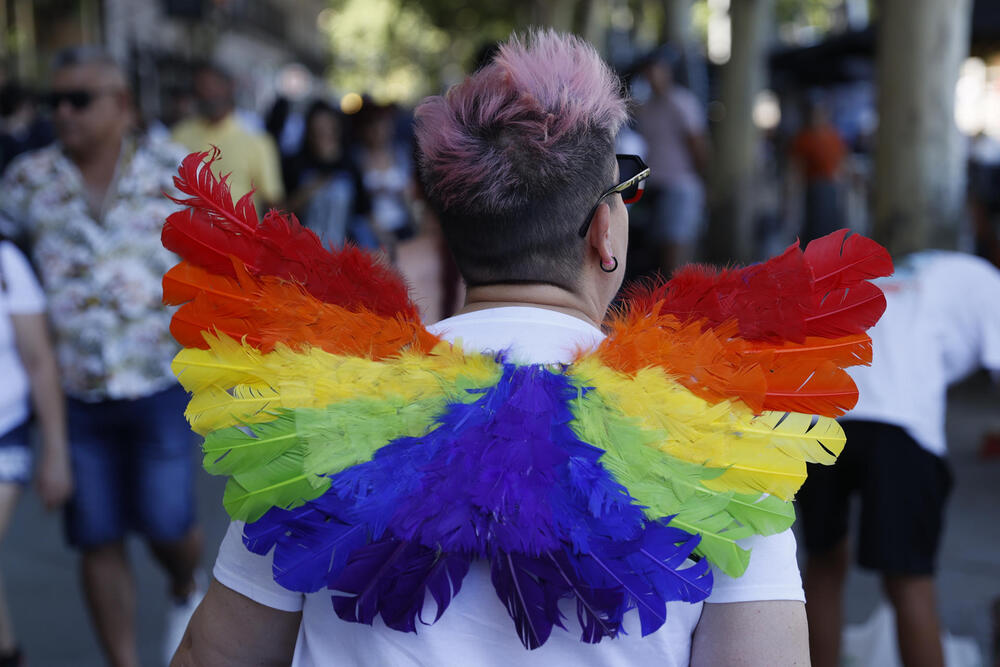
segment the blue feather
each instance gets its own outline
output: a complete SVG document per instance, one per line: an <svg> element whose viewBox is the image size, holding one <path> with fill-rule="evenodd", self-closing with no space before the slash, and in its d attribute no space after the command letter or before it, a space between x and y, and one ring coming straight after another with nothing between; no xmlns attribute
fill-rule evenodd
<svg viewBox="0 0 1000 667"><path fill-rule="evenodd" d="M546 367L505 365L500 382L481 391L475 402L450 404L425 436L400 438L377 450L371 460L334 474L326 494L293 510L274 508L245 529L245 543L256 554L274 549L274 579L287 588L311 593L325 586L333 591L333 609L343 620L371 624L378 615L389 627L414 633L429 591L437 605L436 622L458 592L472 558L489 558L493 586L514 622L519 637L529 649L544 644L555 626L565 628L558 601L572 598L584 641L593 642L619 634L625 613L637 607L644 635L665 623L667 600L703 600L712 586L707 563L683 566L699 539L662 521L649 521L628 492L600 462L604 451L580 440L572 430L570 403L580 393L564 374Z"/></svg>

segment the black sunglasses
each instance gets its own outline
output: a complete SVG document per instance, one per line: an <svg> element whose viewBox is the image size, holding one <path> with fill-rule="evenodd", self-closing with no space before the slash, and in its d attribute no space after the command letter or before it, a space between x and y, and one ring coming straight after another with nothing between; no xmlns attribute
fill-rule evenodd
<svg viewBox="0 0 1000 667"><path fill-rule="evenodd" d="M644 181L650 174L650 169L638 155L618 154L616 158L618 165L620 182L610 188L601 195L588 214L579 231L580 238L586 237L593 217L603 199L616 193L620 193L625 204L631 204L640 200L644 192L645 186Z"/></svg>
<svg viewBox="0 0 1000 667"><path fill-rule="evenodd" d="M100 90L96 91L84 90L68 90L66 91L54 91L47 94L44 98L45 104L55 110L61 106L63 102L67 102L75 111L81 111L87 108L99 95L114 92L110 90Z"/></svg>

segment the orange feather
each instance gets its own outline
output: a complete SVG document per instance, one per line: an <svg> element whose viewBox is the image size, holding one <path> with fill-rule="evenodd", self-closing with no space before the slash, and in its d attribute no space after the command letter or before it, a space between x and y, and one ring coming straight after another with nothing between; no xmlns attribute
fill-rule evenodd
<svg viewBox="0 0 1000 667"><path fill-rule="evenodd" d="M857 334L835 339L810 337L801 343L750 342L738 337L738 324L732 320L707 329L701 320L682 323L672 314L661 315L655 306L652 314L623 313L611 320L609 336L596 352L603 363L622 372L631 373L650 366L659 366L696 395L713 403L728 399L740 399L755 412L766 410L796 411L837 417L856 403L858 390L842 367L871 362L871 343L867 335Z"/></svg>
<svg viewBox="0 0 1000 667"><path fill-rule="evenodd" d="M366 311L353 312L336 305L322 302L299 285L273 276L252 277L239 261L233 261L236 278L215 275L202 268L183 262L170 271L164 279L164 299L169 303L185 303L174 316L170 329L184 346L206 348L202 332L223 333L237 340L243 340L264 352L270 352L279 342L296 349L309 345L334 353L378 359L397 355L405 349L417 349L428 353L439 341L416 321L402 317L386 317Z"/></svg>

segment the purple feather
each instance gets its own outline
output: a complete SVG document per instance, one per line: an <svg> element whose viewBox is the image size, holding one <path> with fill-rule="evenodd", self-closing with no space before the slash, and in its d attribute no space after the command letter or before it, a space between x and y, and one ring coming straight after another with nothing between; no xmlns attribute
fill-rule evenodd
<svg viewBox="0 0 1000 667"><path fill-rule="evenodd" d="M436 622L458 591L472 559L489 559L493 585L525 647L535 648L545 642L555 626L565 628L558 601L573 599L584 641L593 642L620 634L623 615L637 607L644 635L664 624L667 600L703 600L712 586L706 562L683 567L698 538L658 521L649 521L627 491L601 464L602 450L582 441L573 433L571 403L581 392L563 374L546 367L506 365L498 384L478 391L476 401L448 405L433 430L420 438L400 438L377 450L371 460L332 475L329 491L295 510L274 508L244 530L247 547L259 554L274 548L275 579L286 588L310 592L325 586L334 591L333 606L341 620L371 624L378 615L389 627L414 633L429 591L437 606Z"/></svg>
<svg viewBox="0 0 1000 667"><path fill-rule="evenodd" d="M557 583L558 579L551 566L540 559L527 557L514 553L496 552L491 559L491 580L500 598L514 622L517 634L527 649L534 649L544 644L550 635L554 625L564 628L558 602L564 591Z"/></svg>

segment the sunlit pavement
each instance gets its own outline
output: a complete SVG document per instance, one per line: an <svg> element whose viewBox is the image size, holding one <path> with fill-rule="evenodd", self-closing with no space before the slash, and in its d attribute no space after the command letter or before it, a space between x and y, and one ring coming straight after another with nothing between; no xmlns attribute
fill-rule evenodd
<svg viewBox="0 0 1000 667"><path fill-rule="evenodd" d="M976 637L984 657L989 656L990 602L1000 594L1000 525L995 508L1000 507L1000 458L981 460L977 453L983 432L1000 427L1000 390L991 389L982 375L952 391L949 419L949 434L956 485L949 509L949 518L941 560L940 593L944 624L953 634ZM31 493L21 503L3 546L2 567L17 632L31 664L48 667L95 667L103 664L85 611L78 580L76 557L63 546L61 521L58 516L46 515ZM138 585L138 634L143 665L158 665L166 581L141 543L132 542L131 553ZM206 538L205 566L209 569L227 522L221 507L222 482L200 472L198 488L200 510ZM849 582L848 622L859 623L868 617L878 601L878 580L870 575L853 570Z"/></svg>

